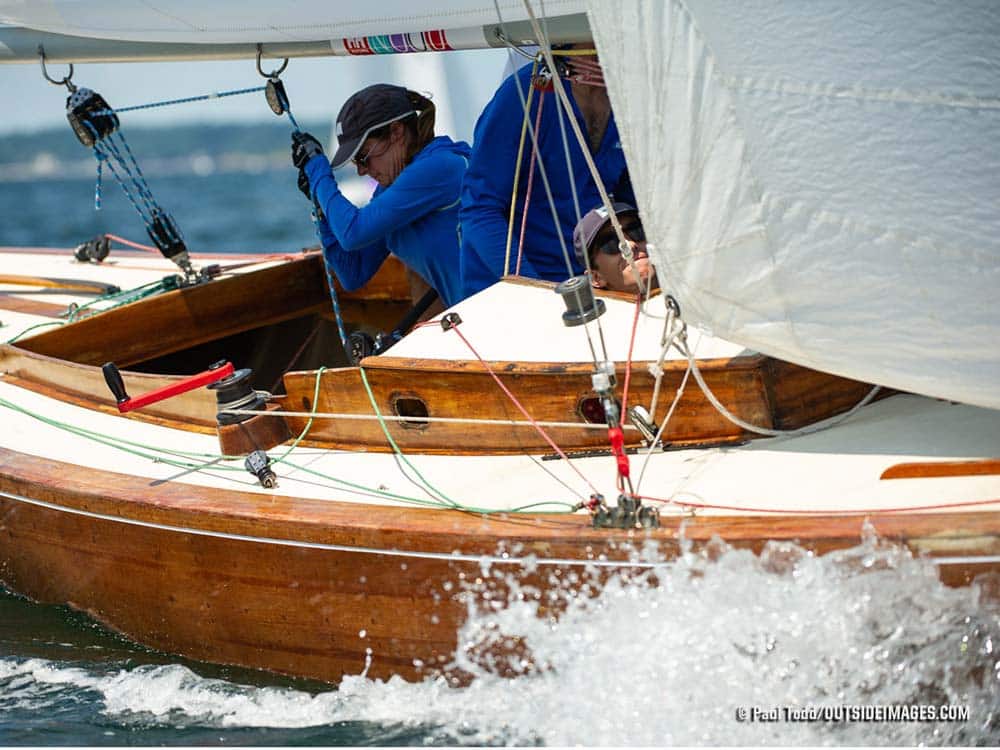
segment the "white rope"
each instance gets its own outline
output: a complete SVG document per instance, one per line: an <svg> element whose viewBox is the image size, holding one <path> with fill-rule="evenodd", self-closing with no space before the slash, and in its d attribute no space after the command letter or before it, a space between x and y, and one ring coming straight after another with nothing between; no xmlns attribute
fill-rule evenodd
<svg viewBox="0 0 1000 750"><path fill-rule="evenodd" d="M430 417L393 415L382 415L382 419L389 421L425 423L448 423L511 427L534 427L531 422L515 420L465 418ZM378 421L379 417L374 415L351 413L321 413L277 410L259 411L244 409L224 409L225 414L256 416L271 416L372 421ZM607 425L581 422L536 421L534 425L557 428L607 430ZM638 429L627 424L626 429Z"/></svg>
<svg viewBox="0 0 1000 750"><path fill-rule="evenodd" d="M652 453L660 442L663 434L669 424L686 386L692 369L689 365L686 369L669 410L653 440L648 447L643 458L643 462L638 479L636 483L636 494L640 493L641 484ZM650 412L650 417L655 418L655 412Z"/></svg>
<svg viewBox="0 0 1000 750"><path fill-rule="evenodd" d="M675 339L684 329L684 324L676 319L676 310L668 301L663 333L661 337L661 348L660 355L656 363L649 366L649 371L655 378L654 388L649 409L650 417L655 416L663 374L663 364L670 347Z"/></svg>
<svg viewBox="0 0 1000 750"><path fill-rule="evenodd" d="M646 285L635 266L633 253L625 236L599 172L591 154L589 142L584 136L575 117L569 117L569 122L580 147L586 163L600 195L602 201L619 242L620 250L636 279L641 295ZM540 51L544 56L552 74L553 87L568 112L572 112L572 106L557 70L551 48L543 34L529 0L523 0L533 31L540 43Z"/></svg>
<svg viewBox="0 0 1000 750"><path fill-rule="evenodd" d="M722 416L745 431L772 437L784 436L788 437L805 435L828 429L843 422L872 400L882 387L875 385L864 398L850 410L840 415L835 419L822 422L791 430L780 430L752 425L737 417L726 409L707 385L702 376L692 353L682 341L675 341L674 346L688 358L690 367L700 388L709 401Z"/></svg>
<svg viewBox="0 0 1000 750"><path fill-rule="evenodd" d="M538 135L535 131L529 113L527 98L521 87L517 72L517 67L512 65L515 70L513 77L514 87L517 92L524 112L525 120L534 151L537 156L537 165L543 184L569 277L573 276L572 263L561 227L558 214L538 140ZM608 356L600 317L593 321L583 320L583 327L595 367L608 360ZM550 46L535 21L534 29L541 48L549 50L548 59L554 82L559 80L552 58ZM590 327L591 321L596 325L602 349L602 358L599 362L594 346ZM501 11L498 0L493 1L499 23L506 37L506 27ZM581 293L577 290L574 295L578 307L583 308ZM579 128L573 116L570 120L579 138ZM597 176L599 190L606 195L598 174ZM589 159L589 147L585 146L584 151ZM567 110L572 113L572 107L567 104ZM571 165L567 162L568 171L572 171ZM557 106L557 116L562 113ZM575 183L571 186L575 194ZM515 208L512 202L511 211ZM541 106L541 96L538 105Z"/></svg>

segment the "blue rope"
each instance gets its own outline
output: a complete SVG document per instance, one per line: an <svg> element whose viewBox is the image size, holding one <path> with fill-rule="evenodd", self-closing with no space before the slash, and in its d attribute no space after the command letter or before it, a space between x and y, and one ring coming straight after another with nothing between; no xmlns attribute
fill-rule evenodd
<svg viewBox="0 0 1000 750"><path fill-rule="evenodd" d="M226 91L191 97L163 101L140 105L136 105L115 110L114 111L118 113L161 107L176 104L207 100L263 91L265 86Z"/></svg>
<svg viewBox="0 0 1000 750"><path fill-rule="evenodd" d="M110 139L107 138L94 144L94 150L100 165L102 160L106 161L110 171L122 189L124 193L142 219L146 227L150 229L153 219L150 201L143 192L148 193L148 187L144 192L138 178L132 174L117 148ZM129 187L129 180L135 186L141 200L145 204L140 207L140 202L133 194ZM125 176L119 173L119 168L124 172ZM109 154L114 156L114 159L110 158Z"/></svg>
<svg viewBox="0 0 1000 750"><path fill-rule="evenodd" d="M97 159L97 177L95 187L95 211L101 211L102 170L103 164L105 158L95 147L95 155Z"/></svg>
<svg viewBox="0 0 1000 750"><path fill-rule="evenodd" d="M334 274L326 257L325 250L322 253L323 262L334 313L340 339L345 352L348 353L347 337L337 294ZM320 228L319 227L320 221L317 210L313 210L311 214L317 236L321 238Z"/></svg>

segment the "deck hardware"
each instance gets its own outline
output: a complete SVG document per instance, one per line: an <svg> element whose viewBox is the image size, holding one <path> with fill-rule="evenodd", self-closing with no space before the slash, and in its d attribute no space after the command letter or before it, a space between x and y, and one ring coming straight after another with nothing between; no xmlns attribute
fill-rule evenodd
<svg viewBox="0 0 1000 750"><path fill-rule="evenodd" d="M277 484L277 476L271 468L271 461L268 455L263 451L259 450L255 450L248 455L245 460L244 466L248 472L256 477L262 486L267 489L273 489Z"/></svg>
<svg viewBox="0 0 1000 750"><path fill-rule="evenodd" d="M105 99L95 91L85 88L74 88L66 103L66 113L67 119L81 144L88 148L93 148L97 143L113 133L119 128L120 123L117 115Z"/></svg>
<svg viewBox="0 0 1000 750"><path fill-rule="evenodd" d="M135 410L204 386L232 375L234 371L233 366L224 360L214 364L207 370L177 382L135 397L128 396L121 374L114 362L105 363L102 368L106 382L115 398L119 412L124 413Z"/></svg>
<svg viewBox="0 0 1000 750"><path fill-rule="evenodd" d="M152 212L152 222L147 228L147 234L164 257L178 265L184 271L186 281L195 273L191 264L187 248L172 216L157 208Z"/></svg>
<svg viewBox="0 0 1000 750"><path fill-rule="evenodd" d="M636 405L628 408L627 413L631 423L635 426L642 436L644 441L647 446L661 444L656 438L659 431L659 426L655 423L647 410L642 405Z"/></svg>
<svg viewBox="0 0 1000 750"><path fill-rule="evenodd" d="M595 369L591 376L592 378L592 385L595 392L602 396L611 391L616 386L616 373L615 362L608 360L601 362L595 363Z"/></svg>
<svg viewBox="0 0 1000 750"><path fill-rule="evenodd" d="M268 73L264 73L261 67L261 60L263 52L262 45L263 44L259 43L256 46L256 65L258 73L265 78L272 79L278 77L286 68L289 62L289 58L284 58L280 67Z"/></svg>
<svg viewBox="0 0 1000 750"><path fill-rule="evenodd" d="M656 508L641 505L640 501L633 496L623 493L618 496L618 505L610 508L601 503L592 510L592 523L594 528L612 528L623 529L646 528L656 528L660 526L659 514Z"/></svg>
<svg viewBox="0 0 1000 750"><path fill-rule="evenodd" d="M75 92L76 88L71 80L73 76L74 68L72 63L68 63L69 71L66 77L60 80L56 80L50 77L46 68L46 59L43 45L39 44L37 50L44 79L57 86L65 85L71 94Z"/></svg>
<svg viewBox="0 0 1000 750"><path fill-rule="evenodd" d="M89 262L100 263L110 254L110 239L105 235L101 235L77 246L73 252L75 259L80 262Z"/></svg>
<svg viewBox="0 0 1000 750"><path fill-rule="evenodd" d="M458 313L453 312L447 314L441 319L440 323L443 330L446 331L456 327L462 323L462 320L458 314Z"/></svg>
<svg viewBox="0 0 1000 750"><path fill-rule="evenodd" d="M264 73L261 67L262 44L258 43L257 47L256 64L258 73L267 80L265 87L265 97L269 107L278 116L290 111L289 101L283 83L278 76L287 67L289 59L285 57L281 66L270 73Z"/></svg>
<svg viewBox="0 0 1000 750"><path fill-rule="evenodd" d="M575 327L592 321L603 315L606 310L606 306L603 300L595 298L588 276L580 275L569 278L556 286L555 292L562 297L567 309L562 315L563 322L568 327Z"/></svg>
<svg viewBox="0 0 1000 750"><path fill-rule="evenodd" d="M244 422L252 418L253 414L232 414L228 410L257 411L264 409L269 394L254 389L251 382L252 370L248 368L242 368L231 372L227 376L208 384L208 389L215 391L217 402L217 421L219 425L230 425Z"/></svg>
<svg viewBox="0 0 1000 750"><path fill-rule="evenodd" d="M371 335L363 331L354 331L347 338L348 347L347 355L352 364L356 366L366 357L371 356L375 353L375 341Z"/></svg>

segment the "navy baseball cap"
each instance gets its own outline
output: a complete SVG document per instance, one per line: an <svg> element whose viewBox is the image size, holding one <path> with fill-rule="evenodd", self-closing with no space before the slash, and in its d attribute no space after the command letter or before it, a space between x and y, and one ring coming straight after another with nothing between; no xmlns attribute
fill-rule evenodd
<svg viewBox="0 0 1000 750"><path fill-rule="evenodd" d="M609 212L605 206L601 205L593 209L581 218L574 230L573 237L574 250L577 258L581 265L586 269L590 268L588 251L593 241L606 224L610 222ZM629 213L639 213L633 205L621 202L614 202L613 207L616 217Z"/></svg>
<svg viewBox="0 0 1000 750"><path fill-rule="evenodd" d="M339 168L354 157L369 134L384 126L407 117L416 113L406 88L389 84L374 84L355 93L343 105L336 119L336 134L339 146L331 161L332 168Z"/></svg>

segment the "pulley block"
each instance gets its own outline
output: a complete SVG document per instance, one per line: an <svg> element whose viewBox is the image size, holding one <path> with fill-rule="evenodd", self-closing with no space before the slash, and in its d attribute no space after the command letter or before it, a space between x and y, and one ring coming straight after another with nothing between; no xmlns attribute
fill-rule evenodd
<svg viewBox="0 0 1000 750"><path fill-rule="evenodd" d="M273 77L268 79L265 85L265 97L269 107L278 116L285 114L289 109L289 101L282 81L279 78Z"/></svg>
<svg viewBox="0 0 1000 750"><path fill-rule="evenodd" d="M89 148L93 148L97 142L114 132L119 126L118 117L101 95L87 88L77 88L66 100L67 118L75 134L82 144Z"/></svg>

